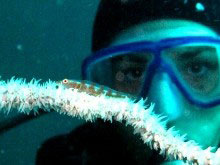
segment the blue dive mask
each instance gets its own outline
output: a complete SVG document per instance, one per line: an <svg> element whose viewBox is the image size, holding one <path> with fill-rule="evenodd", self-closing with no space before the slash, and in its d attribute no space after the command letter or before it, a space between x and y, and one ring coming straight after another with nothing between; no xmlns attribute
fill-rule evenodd
<svg viewBox="0 0 220 165"><path fill-rule="evenodd" d="M96 82L103 85L106 85L112 88L116 88L116 84L125 88L133 88L132 93L143 98L147 97L154 75L158 72L163 72L167 74L182 94L190 103L203 108L210 108L220 104L220 81L220 68L219 64L220 52L220 38L203 36L197 37L193 37L187 37L169 38L155 42L145 41L134 42L103 49L93 54L85 59L82 66L82 73L83 79L85 79Z"/></svg>

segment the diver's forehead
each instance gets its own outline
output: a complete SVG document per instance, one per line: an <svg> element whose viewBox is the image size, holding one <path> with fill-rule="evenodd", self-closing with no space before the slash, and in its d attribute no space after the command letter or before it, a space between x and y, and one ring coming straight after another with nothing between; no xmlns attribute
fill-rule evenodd
<svg viewBox="0 0 220 165"><path fill-rule="evenodd" d="M115 39L111 45L116 45L131 42L139 41L144 40L157 41L166 38L178 37L193 36L210 36L214 37L218 35L217 34L216 32L210 28L204 25L195 22L184 20L157 20L155 21L150 21L146 23L139 24L130 28L127 29L120 33Z"/></svg>

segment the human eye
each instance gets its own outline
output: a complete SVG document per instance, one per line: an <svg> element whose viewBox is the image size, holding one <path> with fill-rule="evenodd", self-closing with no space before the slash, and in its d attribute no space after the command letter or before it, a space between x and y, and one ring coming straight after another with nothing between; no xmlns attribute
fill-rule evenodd
<svg viewBox="0 0 220 165"><path fill-rule="evenodd" d="M192 77L197 78L201 77L206 76L208 72L212 70L212 68L213 68L211 64L206 61L207 62L201 61L197 61L195 62L191 62L187 64L186 65L186 73Z"/></svg>
<svg viewBox="0 0 220 165"><path fill-rule="evenodd" d="M122 71L124 73L125 79L125 80L130 81L141 81L143 79L143 75L144 69L141 67L130 67Z"/></svg>
<svg viewBox="0 0 220 165"><path fill-rule="evenodd" d="M193 48L194 47L184 50L178 52L179 58L175 63L180 67L181 71L182 72L183 72L192 78L201 78L214 71L217 69L218 69L218 56L215 49L214 48L204 47L199 47Z"/></svg>
<svg viewBox="0 0 220 165"><path fill-rule="evenodd" d="M187 63L183 65L182 71L183 77L191 87L197 90L206 91L208 92L212 90L210 89L213 89L216 83L219 72L219 68L217 63L207 59L201 59L197 60L193 59L192 61L188 61Z"/></svg>

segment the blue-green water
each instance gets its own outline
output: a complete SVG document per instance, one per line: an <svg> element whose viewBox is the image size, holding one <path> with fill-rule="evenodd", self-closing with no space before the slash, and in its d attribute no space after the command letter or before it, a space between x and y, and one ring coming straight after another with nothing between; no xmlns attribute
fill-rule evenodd
<svg viewBox="0 0 220 165"><path fill-rule="evenodd" d="M56 80L67 78L72 79L80 79L81 65L82 59L90 53L90 48L92 29L92 25L97 6L98 0L85 0L81 1L65 0L2 0L0 3L0 55L0 74L4 80L13 76L27 78L27 80L34 78L41 79L44 81L49 79ZM0 134L0 164L9 165L30 165L34 164L37 149L44 140L55 135L67 132L83 122L76 119L53 113L31 121L26 123L3 134ZM11 113L7 116L1 113L0 117L0 121L8 120L13 116L17 115L17 113Z"/></svg>

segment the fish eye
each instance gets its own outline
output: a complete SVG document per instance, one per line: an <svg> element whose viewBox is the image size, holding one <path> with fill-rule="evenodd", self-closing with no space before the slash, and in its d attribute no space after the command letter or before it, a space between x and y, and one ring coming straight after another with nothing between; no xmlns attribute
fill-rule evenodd
<svg viewBox="0 0 220 165"><path fill-rule="evenodd" d="M62 81L64 84L68 83L68 79L65 79Z"/></svg>

